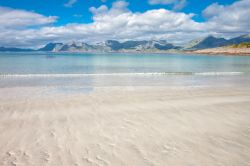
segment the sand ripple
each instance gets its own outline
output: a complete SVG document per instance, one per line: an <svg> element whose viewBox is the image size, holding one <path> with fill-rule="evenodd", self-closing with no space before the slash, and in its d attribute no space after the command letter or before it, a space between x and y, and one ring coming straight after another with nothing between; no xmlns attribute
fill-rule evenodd
<svg viewBox="0 0 250 166"><path fill-rule="evenodd" d="M29 95L19 98L13 94L19 93L28 94L37 94L37 89L16 89L9 92L8 97L12 100L0 99L0 166L80 166L120 166L136 165L163 166L168 165L181 166L185 165L200 166L218 165L223 166L249 166L250 162L250 91L247 87L223 88L191 88L173 89L154 88L111 89L100 89L90 94L86 94L58 96L35 96ZM6 90L2 88L0 92L2 97Z"/></svg>

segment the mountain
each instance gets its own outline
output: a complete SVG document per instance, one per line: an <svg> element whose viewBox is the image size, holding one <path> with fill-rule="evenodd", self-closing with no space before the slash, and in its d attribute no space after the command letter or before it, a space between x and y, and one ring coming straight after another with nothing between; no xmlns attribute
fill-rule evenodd
<svg viewBox="0 0 250 166"><path fill-rule="evenodd" d="M242 35L238 37L233 38L229 40L228 41L229 46L231 44L239 44L245 42L250 42L250 34L246 34L248 35Z"/></svg>
<svg viewBox="0 0 250 166"><path fill-rule="evenodd" d="M14 48L2 47L0 47L0 52L22 52L35 51L31 49Z"/></svg>
<svg viewBox="0 0 250 166"><path fill-rule="evenodd" d="M243 42L250 42L250 35L243 35L241 36L229 39L228 40L223 38L218 38L211 36L210 36L200 39L193 40L184 46L184 49L193 50L205 49L210 48L214 48L218 47L227 46L234 44L239 44Z"/></svg>
<svg viewBox="0 0 250 166"><path fill-rule="evenodd" d="M211 36L210 36L200 39L193 40L187 44L184 48L187 49L203 49L210 48L219 47L227 45L227 40L223 38L218 38Z"/></svg>
<svg viewBox="0 0 250 166"><path fill-rule="evenodd" d="M60 49L63 45L63 43L49 43L43 47L37 50L40 51L49 51L47 52L51 51L54 51Z"/></svg>
<svg viewBox="0 0 250 166"><path fill-rule="evenodd" d="M217 38L211 35L204 38L193 40L182 47L173 45L174 44L169 43L165 40L144 40L138 41L134 40L130 40L122 42L115 40L106 40L108 41L92 44L81 42L59 43L49 43L43 47L37 50L17 48L12 48L0 47L0 51L11 51L16 52L35 51L58 52L177 52L182 51L197 50L227 46L235 44L239 44L245 42L250 42L250 35L242 35L231 39Z"/></svg>
<svg viewBox="0 0 250 166"><path fill-rule="evenodd" d="M88 52L101 51L105 49L101 47L103 46L97 45L91 45L86 43L80 42L74 42L70 43L50 43L46 45L42 48L38 49L38 51L42 51L55 52Z"/></svg>
<svg viewBox="0 0 250 166"><path fill-rule="evenodd" d="M146 41L147 40L139 41L129 41L121 42L113 40L109 40L105 42L106 46L112 48L110 49L115 51L124 50L133 50L137 51L153 50L165 50L174 49L178 49L179 47L173 45L164 40L157 40L159 41L154 40Z"/></svg>
<svg viewBox="0 0 250 166"><path fill-rule="evenodd" d="M42 51L61 52L101 52L120 51L137 51L158 50L162 50L177 49L180 47L177 47L169 43L168 43L164 40L154 41L156 40L149 41L143 40L145 41L129 41L121 42L114 40L108 40L102 43L92 44L83 43L79 42L80 43L75 42L63 44L64 43L50 43L45 46L42 48L38 49L38 51Z"/></svg>

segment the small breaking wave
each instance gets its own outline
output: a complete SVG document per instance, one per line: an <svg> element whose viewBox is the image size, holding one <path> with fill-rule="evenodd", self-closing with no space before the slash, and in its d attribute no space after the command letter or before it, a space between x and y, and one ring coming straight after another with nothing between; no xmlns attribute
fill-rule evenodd
<svg viewBox="0 0 250 166"><path fill-rule="evenodd" d="M222 76L237 75L241 75L246 74L243 72L154 72L150 73L109 73L83 74L72 74L74 73L68 74L0 74L0 78L3 78L8 77L6 78L13 77L27 78L32 77L45 77L60 78L77 77L96 76L150 76L165 75L170 76L181 75L183 76L188 75L207 76Z"/></svg>
<svg viewBox="0 0 250 166"><path fill-rule="evenodd" d="M209 76L223 75L221 76L225 75L223 76L230 75L242 75L246 73L242 72L199 72L201 73L197 72L199 73L194 73L194 75L209 75L207 76L211 75Z"/></svg>

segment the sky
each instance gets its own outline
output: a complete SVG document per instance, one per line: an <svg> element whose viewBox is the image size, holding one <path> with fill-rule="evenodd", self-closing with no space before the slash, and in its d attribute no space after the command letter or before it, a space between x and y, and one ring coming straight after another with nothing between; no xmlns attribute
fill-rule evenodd
<svg viewBox="0 0 250 166"><path fill-rule="evenodd" d="M70 42L74 41L96 43L110 39L122 41L131 40L166 40L171 43L178 44L183 44L191 40L211 35L228 38L250 33L250 0L34 0L0 0L0 46L11 47L23 47L38 48L50 42Z"/></svg>

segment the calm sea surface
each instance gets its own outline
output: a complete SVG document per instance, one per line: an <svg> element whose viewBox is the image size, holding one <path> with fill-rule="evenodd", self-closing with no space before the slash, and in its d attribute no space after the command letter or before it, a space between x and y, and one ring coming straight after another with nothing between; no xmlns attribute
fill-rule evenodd
<svg viewBox="0 0 250 166"><path fill-rule="evenodd" d="M72 54L68 53L0 53L0 87L13 86L53 86L57 85L68 86L111 86L134 85L172 85L176 86L180 85L197 86L216 84L220 85L237 83L246 86L250 84L249 80L250 72L250 57L236 56L209 56L162 54L125 54L119 53L115 54L98 54L76 53Z"/></svg>

